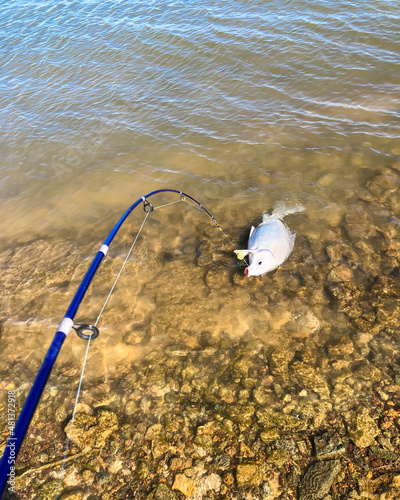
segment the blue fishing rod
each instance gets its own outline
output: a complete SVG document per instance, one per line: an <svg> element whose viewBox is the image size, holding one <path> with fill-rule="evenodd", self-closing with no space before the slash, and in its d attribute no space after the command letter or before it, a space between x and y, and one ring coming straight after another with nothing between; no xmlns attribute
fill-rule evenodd
<svg viewBox="0 0 400 500"><path fill-rule="evenodd" d="M10 437L8 441L0 463L0 497L2 496L6 483L10 484L9 490L14 491L16 472L15 466L17 456L48 379L65 339L73 327L77 330L78 335L85 339L94 338L99 334L97 328L90 325L82 325L82 329L74 325L74 319L79 307L94 276L107 253L111 243L124 222L130 214L139 204L143 203L145 212L150 212L153 208L147 199L157 194L168 192L179 194L182 200L189 199L200 209L208 215L218 228L222 230L213 216L197 200L181 191L170 189L160 189L151 192L140 198L127 210L115 225L94 258L74 296L56 332L53 340L48 350L14 428L9 420ZM82 330L89 330L93 333L89 335L84 334Z"/></svg>

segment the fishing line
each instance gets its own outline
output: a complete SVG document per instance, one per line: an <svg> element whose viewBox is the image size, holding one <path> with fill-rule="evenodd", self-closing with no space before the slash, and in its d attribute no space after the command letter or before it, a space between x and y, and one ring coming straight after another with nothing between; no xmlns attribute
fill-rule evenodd
<svg viewBox="0 0 400 500"><path fill-rule="evenodd" d="M57 489L55 496L55 500L59 499L58 498L59 492L67 458L72 432L74 422L78 403L80 395L82 383L86 365L90 344L91 337L89 337L83 364L80 378L76 397L72 417L70 422L70 426L67 439L66 446L60 470L59 478L58 482Z"/></svg>
<svg viewBox="0 0 400 500"><path fill-rule="evenodd" d="M211 216L212 221L213 221L222 233L232 247L234 247L234 245L232 241L228 236L223 230L221 226L216 220L215 218ZM186 198L182 197L180 201L184 201L185 202L191 206L204 212L204 208L201 206L196 205L193 203L189 202ZM242 259L249 267L249 264L247 260L247 256Z"/></svg>
<svg viewBox="0 0 400 500"><path fill-rule="evenodd" d="M155 209L184 201L205 213L220 230L232 246L232 242L209 211L194 198L187 194L175 189L163 188L148 193L140 198L131 205L120 218L111 230L104 242L94 257L69 305L67 310L56 331L53 339L48 349L14 427L0 461L0 497L3 492L10 475L10 471L16 459L51 372L66 338L72 329L82 338L88 341L72 417L66 445L56 497L57 499L67 457L73 425L76 414L91 339L95 339L98 334L97 325L111 296L135 245L142 229L150 213L155 208L147 201L152 196L166 192L179 194L180 199L160 206ZM125 260L96 320L95 325L81 325L75 324L74 319L90 285L97 271L108 252L110 246L124 222L134 209L142 203L146 213L145 217ZM84 334L89 330L91 334Z"/></svg>
<svg viewBox="0 0 400 500"><path fill-rule="evenodd" d="M116 278L106 299L98 316L94 325L96 327L98 323L104 311L104 310L108 303L114 290L117 283L129 258L136 243L144 225L150 213L151 212L146 212L146 215L138 232L137 233L133 243L126 257Z"/></svg>
<svg viewBox="0 0 400 500"><path fill-rule="evenodd" d="M89 336L85 355L83 364L79 383L73 411L65 450L63 460L60 471L59 480L55 500L57 500L67 457L75 418L76 412L81 390L82 382L85 370L89 350L91 337ZM96 327L108 303L120 277L129 258L138 239L144 225L151 211L152 210L146 211L146 215L140 227L123 263L106 299L93 326Z"/></svg>

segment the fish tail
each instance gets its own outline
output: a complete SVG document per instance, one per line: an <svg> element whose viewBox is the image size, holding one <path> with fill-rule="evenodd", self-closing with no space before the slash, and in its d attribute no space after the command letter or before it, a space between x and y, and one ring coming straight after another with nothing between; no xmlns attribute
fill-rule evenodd
<svg viewBox="0 0 400 500"><path fill-rule="evenodd" d="M277 219L283 219L285 216L301 212L305 210L305 207L301 205L297 205L292 207L287 207L284 202L280 201L279 201L275 203L273 211L271 216L268 214L267 220L272 218ZM265 222L264 218L266 213L267 212L264 212L263 217L263 222Z"/></svg>

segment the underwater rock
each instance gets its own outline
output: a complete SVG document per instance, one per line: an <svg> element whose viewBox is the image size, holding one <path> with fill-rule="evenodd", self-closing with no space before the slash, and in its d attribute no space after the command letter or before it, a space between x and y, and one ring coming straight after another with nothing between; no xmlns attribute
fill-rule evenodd
<svg viewBox="0 0 400 500"><path fill-rule="evenodd" d="M345 336L343 336L340 340L335 343L329 345L328 348L328 352L330 356L344 356L353 354L354 350L354 346L352 341L349 337Z"/></svg>
<svg viewBox="0 0 400 500"><path fill-rule="evenodd" d="M351 281L328 281L327 286L328 291L333 298L337 301L340 310L347 314L351 318L357 318L362 315L363 311L360 305L360 300L364 297L365 291L361 285L358 286Z"/></svg>
<svg viewBox="0 0 400 500"><path fill-rule="evenodd" d="M353 274L351 269L346 265L340 265L331 270L326 279L330 282L336 282L349 281L353 279Z"/></svg>
<svg viewBox="0 0 400 500"><path fill-rule="evenodd" d="M364 448L372 445L374 439L380 432L380 431L374 419L370 415L369 410L364 406L362 406L344 416L348 427L348 432L353 443L360 448Z"/></svg>
<svg viewBox="0 0 400 500"><path fill-rule="evenodd" d="M333 483L341 468L340 460L328 460L326 461L320 461L313 464L309 467L300 484L299 489L299 500L320 500L328 493Z"/></svg>
<svg viewBox="0 0 400 500"><path fill-rule="evenodd" d="M320 460L337 458L338 456L343 454L346 451L341 439L340 436L335 433L332 435L326 432L321 435L314 437L314 442L316 458Z"/></svg>
<svg viewBox="0 0 400 500"><path fill-rule="evenodd" d="M75 491L67 492L63 493L59 498L61 499L59 500L82 500L84 497L84 491L80 490L73 490Z"/></svg>
<svg viewBox="0 0 400 500"><path fill-rule="evenodd" d="M184 473L180 473L175 476L174 482L172 486L172 488L178 490L186 496L189 497L191 496L194 490L195 486L195 481L191 478L187 477Z"/></svg>
<svg viewBox="0 0 400 500"><path fill-rule="evenodd" d="M290 362L294 356L294 352L288 348L283 346L279 346L272 351L269 357L270 368L273 375L279 375L284 377L288 377L288 366Z"/></svg>
<svg viewBox="0 0 400 500"><path fill-rule="evenodd" d="M293 431L296 429L304 428L307 424L300 419L292 415L287 415L281 412L278 412L268 408L259 410L256 414L259 423L266 428L278 428L284 431Z"/></svg>
<svg viewBox="0 0 400 500"><path fill-rule="evenodd" d="M106 410L98 410L96 416L92 416L84 413L77 413L74 420L70 439L72 443L82 450L86 450L92 448L101 448L105 446L107 440L114 430L118 429L118 423L117 416L113 412ZM64 430L67 435L69 434L71 420L66 426Z"/></svg>
<svg viewBox="0 0 400 500"><path fill-rule="evenodd" d="M299 361L297 361L291 365L291 378L295 380L298 384L306 389L311 389L322 397L326 399L329 395L329 388L326 379L322 375L317 372L315 368L307 363Z"/></svg>
<svg viewBox="0 0 400 500"><path fill-rule="evenodd" d="M199 500L205 498L208 492L219 492L222 484L222 479L217 473L213 473L200 479L195 489L193 496Z"/></svg>
<svg viewBox="0 0 400 500"><path fill-rule="evenodd" d="M175 500L176 496L174 492L170 489L168 485L164 483L159 483L156 488L152 495L153 500Z"/></svg>
<svg viewBox="0 0 400 500"><path fill-rule="evenodd" d="M215 463L218 468L223 469L227 469L230 465L230 458L228 455L224 454L223 454L215 457Z"/></svg>
<svg viewBox="0 0 400 500"><path fill-rule="evenodd" d="M278 468L280 468L286 464L290 459L292 455L289 451L280 449L279 450L277 449L278 450L273 450L271 454L266 458L267 462L272 464Z"/></svg>
<svg viewBox="0 0 400 500"><path fill-rule="evenodd" d="M373 500L399 500L400 482L400 474L395 475L388 473L374 478L361 477L358 481L359 489L362 495L358 498L367 498Z"/></svg>
<svg viewBox="0 0 400 500"><path fill-rule="evenodd" d="M254 486L258 486L262 483L263 477L262 471L259 465L255 463L248 463L246 464L238 464L236 471L236 481L239 488L243 487Z"/></svg>
<svg viewBox="0 0 400 500"><path fill-rule="evenodd" d="M269 429L266 429L260 433L260 437L262 441L266 444L270 444L277 440L279 438L279 434L277 430L273 428Z"/></svg>
<svg viewBox="0 0 400 500"><path fill-rule="evenodd" d="M380 459L394 461L396 461L400 459L400 455L389 450L386 450L377 446L372 445L368 447L372 455Z"/></svg>

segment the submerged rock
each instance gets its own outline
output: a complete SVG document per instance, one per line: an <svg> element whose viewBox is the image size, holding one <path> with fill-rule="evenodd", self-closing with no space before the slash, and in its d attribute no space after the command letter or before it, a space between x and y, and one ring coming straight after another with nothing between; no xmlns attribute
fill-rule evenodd
<svg viewBox="0 0 400 500"><path fill-rule="evenodd" d="M107 440L110 436L118 427L118 423L117 416L113 412L106 410L98 410L96 416L92 416L84 413L77 413L74 420L72 430L70 437L72 443L82 450L86 450L92 448L101 448L105 446ZM69 435L71 422L71 420L64 429L67 435Z"/></svg>
<svg viewBox="0 0 400 500"><path fill-rule="evenodd" d="M153 500L175 500L176 496L174 492L169 488L167 484L163 483L159 483L156 488L152 495Z"/></svg>
<svg viewBox="0 0 400 500"><path fill-rule="evenodd" d="M374 442L374 438L380 433L380 431L375 421L371 416L367 408L362 406L344 416L348 426L348 431L351 439L358 447L363 448L370 446Z"/></svg>
<svg viewBox="0 0 400 500"><path fill-rule="evenodd" d="M254 463L249 463L245 464L238 464L236 472L236 481L239 488L249 486L259 486L262 482L262 473L261 469L259 465Z"/></svg>
<svg viewBox="0 0 400 500"><path fill-rule="evenodd" d="M314 463L309 467L300 484L299 491L299 500L320 500L328 493L333 483L341 468L340 460L328 460Z"/></svg>

